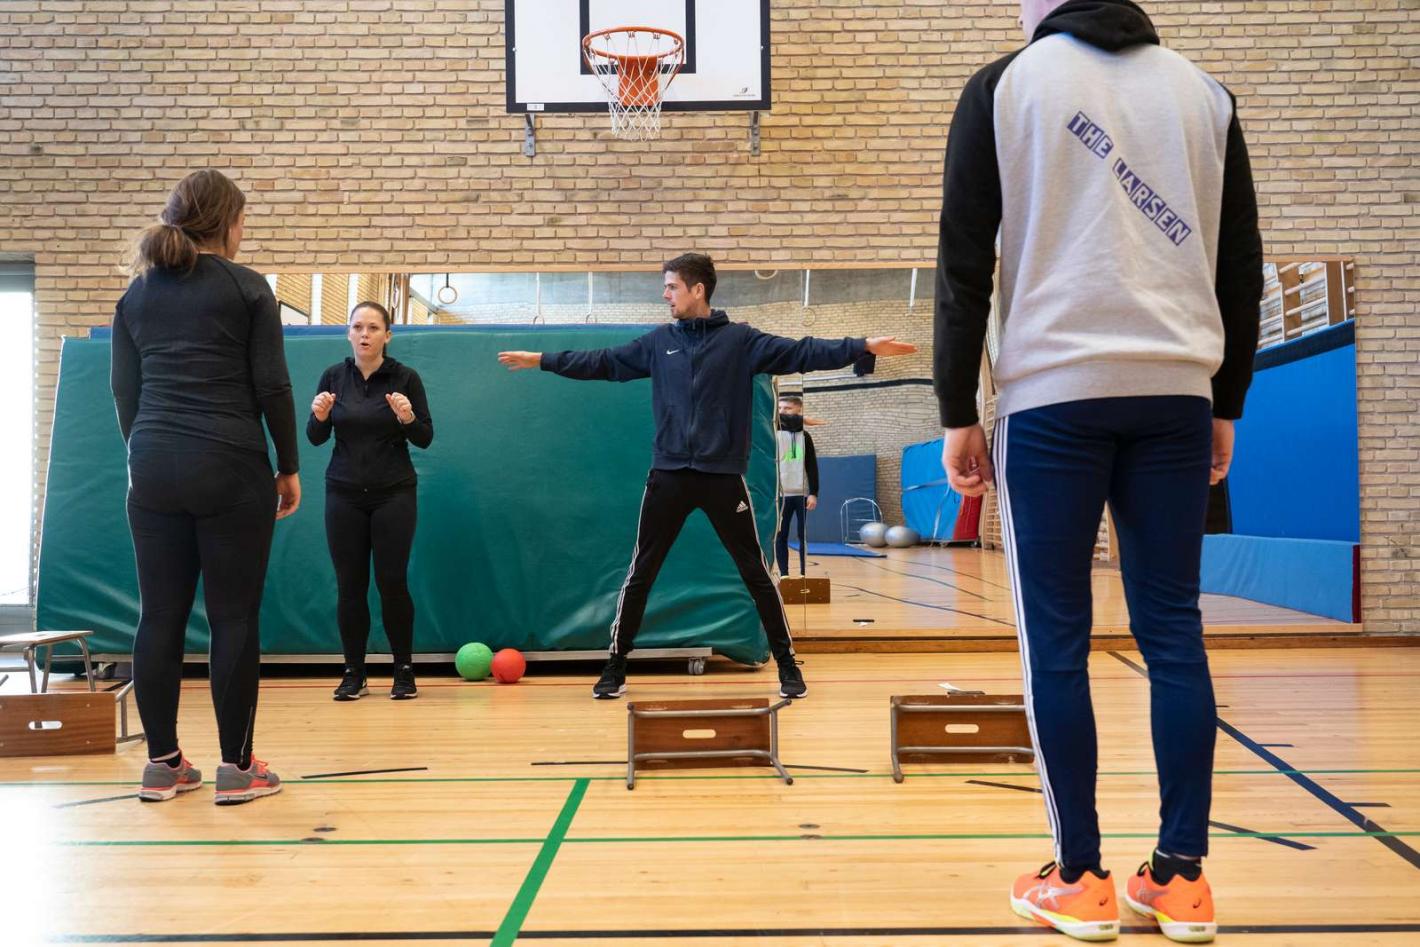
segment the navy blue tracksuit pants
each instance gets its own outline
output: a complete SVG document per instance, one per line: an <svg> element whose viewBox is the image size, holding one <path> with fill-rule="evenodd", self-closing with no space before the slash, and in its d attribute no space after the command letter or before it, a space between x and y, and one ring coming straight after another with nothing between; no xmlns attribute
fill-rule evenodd
<svg viewBox="0 0 1420 947"><path fill-rule="evenodd" d="M780 575L785 576L789 575L789 545L791 522L796 516L798 527L797 534L800 572L800 576L805 575L807 495L784 495L781 499L781 516L779 530L776 536L775 545L776 557Z"/></svg>
<svg viewBox="0 0 1420 947"><path fill-rule="evenodd" d="M1211 407L1206 399L1180 396L1095 399L1058 404L1012 414L997 421L993 457L1022 658L1025 699L1057 862L1074 868L1099 864L1100 838L1095 802L1097 745L1087 666L1092 619L1091 559L1105 501L1114 517L1131 630L1147 665L1151 699L1151 729L1161 795L1160 850L1178 855L1206 855L1216 717L1214 696L1203 644L1199 599L1200 563L1211 465Z"/></svg>

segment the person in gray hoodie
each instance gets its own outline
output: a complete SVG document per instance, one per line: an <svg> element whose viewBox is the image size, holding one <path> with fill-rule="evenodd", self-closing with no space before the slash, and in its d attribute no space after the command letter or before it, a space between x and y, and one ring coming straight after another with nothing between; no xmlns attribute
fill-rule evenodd
<svg viewBox="0 0 1420 947"><path fill-rule="evenodd" d="M1183 57L1162 47L1147 14L1130 0L1022 0L1027 46L978 71L966 84L952 120L946 155L936 291L934 377L945 432L944 465L954 490L972 496L997 486L1023 666L1023 689L1055 856L1043 869L1017 878L1010 897L1015 912L1084 940L1112 940L1120 929L1113 882L1101 864L1095 785L1097 746L1089 683L1092 548L1106 501L1115 518L1131 627L1149 670L1152 733L1162 799L1158 846L1127 884L1126 901L1177 942L1211 941L1216 931L1212 897L1200 863L1207 850L1216 715L1197 599L1208 487L1226 475L1233 451L1233 420L1241 416L1257 343L1263 260L1254 189L1234 98L1226 88ZM999 392L991 453L976 410L978 373L991 302L999 232L1000 345L993 369Z"/></svg>

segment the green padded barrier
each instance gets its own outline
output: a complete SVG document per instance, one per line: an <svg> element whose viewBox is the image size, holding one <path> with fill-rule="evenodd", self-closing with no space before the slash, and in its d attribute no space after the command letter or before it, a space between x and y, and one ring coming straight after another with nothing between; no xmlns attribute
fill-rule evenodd
<svg viewBox="0 0 1420 947"><path fill-rule="evenodd" d="M415 652L451 652L469 641L536 651L603 649L632 551L652 438L649 380L626 383L578 382L535 371L510 373L496 362L497 351L593 348L620 344L646 331L644 326L517 327L398 329L390 352L420 372L428 392L436 436L429 451L411 450L419 477L419 519L409 581L417 609ZM125 510L126 458L108 387L109 342L101 338L64 340L53 431L39 570L37 616L39 629L93 628L93 651L129 654L138 615L137 586ZM688 523L651 593L639 647L705 647L747 664L767 660L767 643L749 595L704 515L696 512ZM261 617L263 654L339 654L334 576L323 531L324 471L334 441L312 448L301 435L303 504L294 516L277 524ZM769 550L775 525L774 399L769 377L756 379L753 451L748 478L762 545ZM286 347L301 427L321 371L350 352L343 334L288 333ZM200 592L187 638L189 653L206 653L208 633ZM387 652L372 580L373 652Z"/></svg>

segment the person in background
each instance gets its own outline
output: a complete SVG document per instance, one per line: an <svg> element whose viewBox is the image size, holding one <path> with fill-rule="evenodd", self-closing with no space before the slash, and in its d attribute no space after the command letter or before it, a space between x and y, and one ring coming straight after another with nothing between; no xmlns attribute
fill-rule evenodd
<svg viewBox="0 0 1420 947"><path fill-rule="evenodd" d="M782 600L759 541L751 498L744 477L751 447L751 412L755 373L791 374L839 368L873 357L912 354L916 347L890 337L829 340L806 338L796 340L765 334L709 306L717 281L713 260L703 254L685 253L663 264L663 298L669 306L671 321L620 347L586 351L499 353L499 361L511 370L538 368L573 379L627 381L650 377L656 425L652 462L641 504L635 549L612 624L609 660L592 692L596 699L614 699L624 695L627 663L654 580L689 514L704 509L753 599L778 667L781 697L802 698L808 692L797 665Z"/></svg>
<svg viewBox="0 0 1420 947"><path fill-rule="evenodd" d="M335 701L354 701L367 694L366 655L370 626L368 591L372 557L382 608L382 619L394 662L390 699L405 700L418 696L412 661L415 608L406 580L417 520L417 478L407 445L428 449L434 432L424 387L418 372L386 354L392 333L390 312L378 302L358 302L349 315L347 335L353 354L322 372L307 424L307 438L318 447L335 434L335 444L326 474L326 533L338 588L337 617L345 663L342 680L333 693Z"/></svg>
<svg viewBox="0 0 1420 947"><path fill-rule="evenodd" d="M780 510L780 523L775 545L778 568L781 576L787 575L789 567L789 532L792 519L797 518L797 529L800 575L805 574L806 554L806 514L817 507L819 472L813 439L806 429L809 419L803 417L803 396L786 394L779 397L778 464L781 501Z"/></svg>

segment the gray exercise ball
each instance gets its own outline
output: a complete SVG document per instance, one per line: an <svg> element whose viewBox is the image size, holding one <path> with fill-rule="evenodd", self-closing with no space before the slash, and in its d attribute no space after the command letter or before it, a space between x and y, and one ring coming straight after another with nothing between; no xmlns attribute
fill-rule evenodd
<svg viewBox="0 0 1420 947"><path fill-rule="evenodd" d="M860 527L859 536L862 542L871 547L884 547L887 543L885 536L888 528L884 522L869 522Z"/></svg>
<svg viewBox="0 0 1420 947"><path fill-rule="evenodd" d="M920 536L917 531L904 525L896 525L887 529L884 537L887 545L898 548L905 548L914 546L920 542Z"/></svg>

